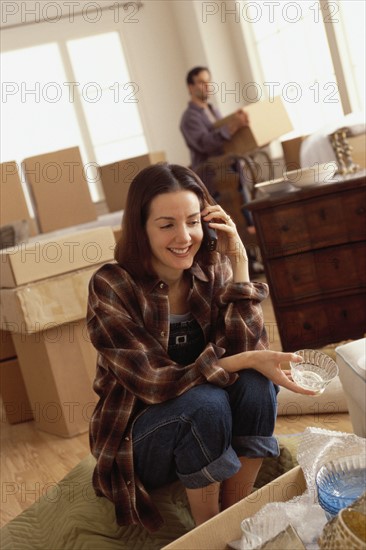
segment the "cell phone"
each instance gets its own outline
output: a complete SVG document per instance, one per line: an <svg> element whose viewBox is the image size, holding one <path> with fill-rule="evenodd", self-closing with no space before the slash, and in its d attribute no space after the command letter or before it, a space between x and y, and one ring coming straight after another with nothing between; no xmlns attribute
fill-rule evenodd
<svg viewBox="0 0 366 550"><path fill-rule="evenodd" d="M203 242L205 247L210 251L214 251L216 250L217 242L217 234L216 230L210 227L208 223L209 222L202 221L203 235Z"/></svg>

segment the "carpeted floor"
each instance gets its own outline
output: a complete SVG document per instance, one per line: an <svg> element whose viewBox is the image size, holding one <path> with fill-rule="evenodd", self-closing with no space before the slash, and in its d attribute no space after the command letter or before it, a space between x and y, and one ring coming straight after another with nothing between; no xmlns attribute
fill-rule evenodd
<svg viewBox="0 0 366 550"><path fill-rule="evenodd" d="M194 527L183 486L178 482L154 492L152 496L159 508L165 520L165 526L153 535L138 526L121 527L116 524L113 504L106 499L95 497L91 482L95 461L90 455L83 460L57 484L53 485L41 499L2 528L0 536L2 550L81 550L133 550L157 550L179 537ZM293 436L279 436L280 456L275 459L269 458L265 460L257 479L257 489L291 469L297 464L296 453L300 438L297 434Z"/></svg>

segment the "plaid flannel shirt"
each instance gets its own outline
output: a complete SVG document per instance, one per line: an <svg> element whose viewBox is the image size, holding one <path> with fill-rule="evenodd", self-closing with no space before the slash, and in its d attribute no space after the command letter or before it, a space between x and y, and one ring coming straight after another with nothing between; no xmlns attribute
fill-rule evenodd
<svg viewBox="0 0 366 550"><path fill-rule="evenodd" d="M93 476L93 484L97 495L106 497L114 503L119 525L140 524L152 532L160 528L163 522L162 517L134 471L132 431L134 421L146 406L177 397L196 385L210 383L222 387L232 384L237 378L237 374L227 372L216 363L220 357L248 350L265 349L268 345L260 302L269 295L266 283L233 283L230 261L224 257L217 264L204 268L195 263L190 270L192 280L188 304L191 312L203 330L206 346L194 363L184 366L171 361L167 353L169 330L168 286L157 278L138 283L119 264L105 264L93 275L90 281L87 320L91 341L98 352L96 376L93 387L100 398L93 413L90 425L90 445L97 462Z"/></svg>

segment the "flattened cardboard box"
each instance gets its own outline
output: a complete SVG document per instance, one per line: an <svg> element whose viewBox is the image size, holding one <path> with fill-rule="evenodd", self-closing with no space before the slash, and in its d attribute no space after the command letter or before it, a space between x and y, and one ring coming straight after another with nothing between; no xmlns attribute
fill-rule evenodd
<svg viewBox="0 0 366 550"><path fill-rule="evenodd" d="M105 226L63 235L49 239L35 238L30 243L25 243L0 251L0 283L2 288L12 288L27 283L44 279L65 273L88 267L92 265L109 261L113 259L115 244L115 239L112 228Z"/></svg>
<svg viewBox="0 0 366 550"><path fill-rule="evenodd" d="M270 502L284 502L302 494L306 490L306 485L302 469L298 466L264 486L236 504L184 535L175 541L162 548L162 550L226 550L228 543L241 538L241 521L246 518L252 516L256 513L266 504Z"/></svg>
<svg viewBox="0 0 366 550"><path fill-rule="evenodd" d="M13 289L0 289L1 321L1 329L16 333L23 333L27 334L37 332L85 318L87 309L88 287L91 276L102 265L100 264L89 268L18 287Z"/></svg>
<svg viewBox="0 0 366 550"><path fill-rule="evenodd" d="M110 212L124 210L128 191L132 179L143 169L155 163L166 161L165 153L159 151L123 160L106 165L100 167L100 177L107 205Z"/></svg>
<svg viewBox="0 0 366 550"><path fill-rule="evenodd" d="M281 97L277 96L271 100L263 100L247 105L244 109L247 113L249 117L249 126L242 128L235 133L229 141L225 142L224 147L225 154L231 153L241 155L263 146L267 145L272 141L289 132L293 129L291 122ZM217 128L221 127L228 123L233 114L219 120L213 125Z"/></svg>

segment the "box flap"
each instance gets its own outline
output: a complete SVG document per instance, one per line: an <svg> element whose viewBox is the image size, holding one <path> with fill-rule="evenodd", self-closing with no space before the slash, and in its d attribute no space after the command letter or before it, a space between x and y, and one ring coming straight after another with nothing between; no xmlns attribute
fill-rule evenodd
<svg viewBox="0 0 366 550"><path fill-rule="evenodd" d="M284 502L302 494L306 488L305 480L301 468L298 466L264 486L236 504L166 546L162 550L210 550L225 550L228 542L241 538L241 521L247 517L253 516L257 512L266 504L270 502Z"/></svg>

